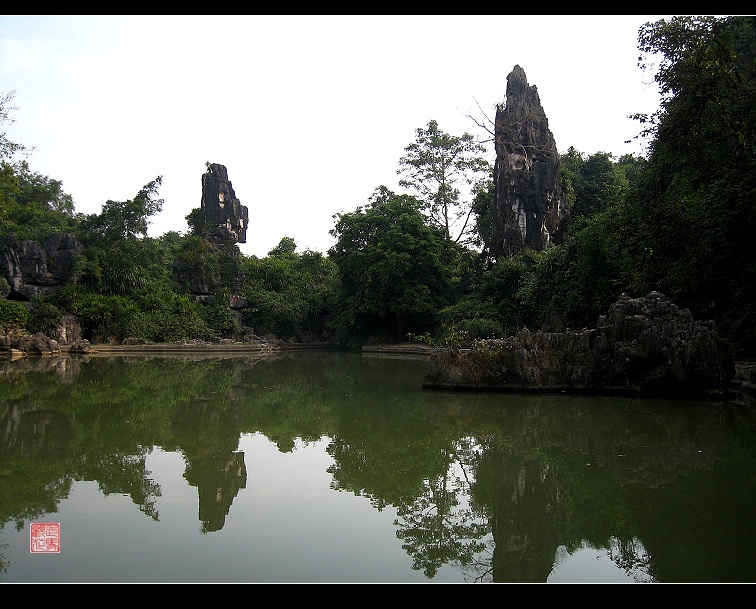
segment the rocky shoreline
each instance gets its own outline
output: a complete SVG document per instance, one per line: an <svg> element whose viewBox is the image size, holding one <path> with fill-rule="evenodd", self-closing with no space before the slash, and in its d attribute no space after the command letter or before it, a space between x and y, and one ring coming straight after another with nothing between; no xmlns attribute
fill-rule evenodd
<svg viewBox="0 0 756 609"><path fill-rule="evenodd" d="M238 342L232 341L210 342L194 341L178 343L130 343L126 344L90 343L85 340L62 346L49 340L23 349L0 347L0 355L14 358L32 356L49 356L70 354L105 355L115 354L170 353L263 353L292 350L341 350L341 348L331 343L307 343L276 341L252 341ZM435 349L427 344L409 343L398 344L374 344L362 346L361 352L368 354L389 354L430 356Z"/></svg>
<svg viewBox="0 0 756 609"><path fill-rule="evenodd" d="M242 353L251 352L273 352L292 349L334 349L334 346L323 343L287 343L281 344L262 342L246 342L212 343L193 342L189 343L132 344L128 345L94 344L87 353L93 354L144 353L221 353L238 352Z"/></svg>

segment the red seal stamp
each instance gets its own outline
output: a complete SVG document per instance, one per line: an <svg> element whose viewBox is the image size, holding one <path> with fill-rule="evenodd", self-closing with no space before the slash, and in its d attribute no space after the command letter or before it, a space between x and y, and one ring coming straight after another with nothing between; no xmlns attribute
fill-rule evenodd
<svg viewBox="0 0 756 609"><path fill-rule="evenodd" d="M60 553L60 523L31 523L30 536L30 551L33 553Z"/></svg>

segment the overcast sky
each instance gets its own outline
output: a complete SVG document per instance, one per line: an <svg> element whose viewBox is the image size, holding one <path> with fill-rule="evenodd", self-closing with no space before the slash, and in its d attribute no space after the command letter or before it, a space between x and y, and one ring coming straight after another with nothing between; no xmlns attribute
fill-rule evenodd
<svg viewBox="0 0 756 609"><path fill-rule="evenodd" d="M187 233L186 215L201 202L201 177L207 161L225 165L236 196L250 211L246 243L238 246L245 255L265 256L284 236L295 239L298 253L308 249L325 253L333 243L334 214L356 211L381 184L399 193L397 169L405 147L415 140L415 130L434 119L447 134L487 136L471 119L493 118L495 105L505 101L506 78L516 64L523 67L530 85L535 85L560 153L572 146L583 153L642 154L645 148L637 141L627 145L641 130L630 114L656 111L660 99L655 81L638 67L638 34L640 26L665 16L380 15L228 16L0 16L0 94L15 91L15 124L0 126L10 140L36 149L28 161L32 170L62 182L63 190L73 197L77 212L99 213L104 202L131 200L145 184L162 175L163 211L152 219L147 235L156 237L170 230Z"/></svg>

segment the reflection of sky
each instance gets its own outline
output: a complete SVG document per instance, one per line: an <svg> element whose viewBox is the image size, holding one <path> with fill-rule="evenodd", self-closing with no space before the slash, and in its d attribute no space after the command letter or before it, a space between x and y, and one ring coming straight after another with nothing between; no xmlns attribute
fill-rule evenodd
<svg viewBox="0 0 756 609"><path fill-rule="evenodd" d="M648 574L639 570L629 574L614 563L605 549L595 549L585 544L573 553L569 554L563 545L558 549L553 570L547 579L547 583L617 583L652 582L653 580ZM639 543L638 547L642 552L643 548Z"/></svg>

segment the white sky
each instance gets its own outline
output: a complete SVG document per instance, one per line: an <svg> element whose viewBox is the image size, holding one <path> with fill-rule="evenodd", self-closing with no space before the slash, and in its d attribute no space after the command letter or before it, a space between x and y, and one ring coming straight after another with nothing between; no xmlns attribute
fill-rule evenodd
<svg viewBox="0 0 756 609"><path fill-rule="evenodd" d="M658 109L658 85L638 67L638 32L641 25L666 16L381 15L95 16L0 16L0 94L15 91L15 124L0 126L10 140L37 149L28 160L31 170L62 182L63 190L73 197L77 212L99 213L106 200L126 201L157 176L164 176L159 196L164 199L163 211L152 219L147 235L155 237L171 230L187 233L186 215L201 204L201 178L207 161L225 165L236 196L250 210L246 244L238 244L243 254L263 257L284 237L294 238L299 253L308 249L325 253L333 242L334 214L353 212L382 184L400 194L397 171L404 148L415 140L415 130L436 119L441 130L453 135L487 135L469 117L493 117L495 104L505 101L507 76L518 63L539 95L560 153L572 146L583 153L642 154L643 143L624 144L640 132L641 125L627 116Z"/></svg>

